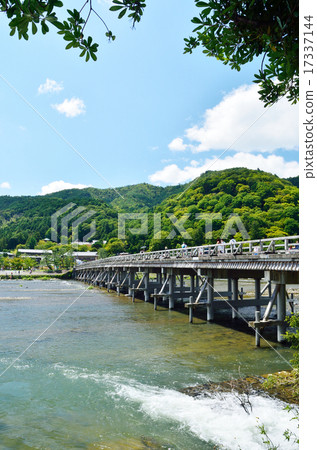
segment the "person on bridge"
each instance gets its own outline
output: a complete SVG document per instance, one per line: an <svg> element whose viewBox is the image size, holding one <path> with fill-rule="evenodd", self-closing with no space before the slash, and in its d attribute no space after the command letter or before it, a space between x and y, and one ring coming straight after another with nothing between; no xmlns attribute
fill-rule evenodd
<svg viewBox="0 0 317 450"><path fill-rule="evenodd" d="M229 242L231 251L232 254L233 252L236 248L236 240L233 238L231 238Z"/></svg>
<svg viewBox="0 0 317 450"><path fill-rule="evenodd" d="M218 254L222 254L225 253L225 244L224 246L225 242L221 239L217 239L217 246Z"/></svg>

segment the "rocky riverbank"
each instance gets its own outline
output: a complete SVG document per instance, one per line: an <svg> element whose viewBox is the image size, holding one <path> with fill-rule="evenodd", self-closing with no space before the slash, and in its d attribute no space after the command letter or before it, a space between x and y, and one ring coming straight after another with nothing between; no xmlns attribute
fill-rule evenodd
<svg viewBox="0 0 317 450"><path fill-rule="evenodd" d="M254 393L258 393L276 398L288 403L297 405L299 401L298 384L298 369L294 369L291 371L283 371L272 374L268 374L260 376L252 376L234 380L225 381L218 383L211 382L182 389L181 392L194 397L204 395L210 396L214 395L218 395L224 392L234 392L238 395L242 395Z"/></svg>

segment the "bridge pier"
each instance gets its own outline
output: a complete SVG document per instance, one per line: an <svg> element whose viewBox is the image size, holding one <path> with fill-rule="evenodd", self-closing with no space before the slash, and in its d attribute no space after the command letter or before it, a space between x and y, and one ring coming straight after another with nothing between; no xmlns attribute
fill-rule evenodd
<svg viewBox="0 0 317 450"><path fill-rule="evenodd" d="M285 284L280 284L279 287L279 291L277 295L277 319L278 321L282 321L283 323L278 325L277 328L277 342L281 342L285 340L284 336L286 329L285 319L286 315L286 293Z"/></svg>
<svg viewBox="0 0 317 450"><path fill-rule="evenodd" d="M147 269L144 274L144 301L147 302L148 302L150 297L149 294L149 273Z"/></svg>
<svg viewBox="0 0 317 450"><path fill-rule="evenodd" d="M233 289L233 301L238 301L239 299L238 278L234 278L232 279ZM238 306L236 306L232 308L232 319L238 318L237 317Z"/></svg>
<svg viewBox="0 0 317 450"><path fill-rule="evenodd" d="M207 303L206 307L207 309L207 322L210 322L214 320L214 280L212 275L209 275L207 281Z"/></svg>
<svg viewBox="0 0 317 450"><path fill-rule="evenodd" d="M168 296L169 306L169 310L174 309L175 297L174 299L175 285L175 275L173 272L173 270L171 270L169 281L169 292Z"/></svg>
<svg viewBox="0 0 317 450"><path fill-rule="evenodd" d="M118 295L120 295L120 291L121 277L121 273L123 273L119 270L118 269L117 276L116 291Z"/></svg>
<svg viewBox="0 0 317 450"><path fill-rule="evenodd" d="M132 297L132 291L131 289L134 284L135 280L135 271L134 271L131 269L130 268L128 279L128 296Z"/></svg>
<svg viewBox="0 0 317 450"><path fill-rule="evenodd" d="M190 295L194 297L195 293L195 276L196 275L192 274L190 276Z"/></svg>
<svg viewBox="0 0 317 450"><path fill-rule="evenodd" d="M182 296L184 292L184 275L181 273L179 277L180 277L180 292L181 296L180 299L182 303L183 301L183 296Z"/></svg>
<svg viewBox="0 0 317 450"><path fill-rule="evenodd" d="M255 307L255 315L257 312L261 313L261 279L259 278L255 278L255 299L257 303Z"/></svg>

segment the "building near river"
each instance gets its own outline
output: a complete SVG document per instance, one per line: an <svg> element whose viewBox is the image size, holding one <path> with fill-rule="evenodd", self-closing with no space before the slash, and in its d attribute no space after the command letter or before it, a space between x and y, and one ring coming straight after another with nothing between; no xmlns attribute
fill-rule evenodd
<svg viewBox="0 0 317 450"><path fill-rule="evenodd" d="M72 256L77 260L82 261L93 261L98 259L98 253L96 252L72 252Z"/></svg>
<svg viewBox="0 0 317 450"><path fill-rule="evenodd" d="M52 254L52 250L48 250L32 249L22 249L20 248L17 253L17 256L26 257L30 257L35 259L38 261L40 261L43 257L44 255L48 254Z"/></svg>
<svg viewBox="0 0 317 450"><path fill-rule="evenodd" d="M49 255L53 253L53 251L51 250L29 249L19 249L17 255L17 256L26 257L30 257L36 259L37 261L41 261L41 260L45 255ZM66 253L66 256L71 256L75 258L75 260L84 261L93 261L97 259L98 257L98 253L96 252L91 252L87 251L89 252L74 252Z"/></svg>

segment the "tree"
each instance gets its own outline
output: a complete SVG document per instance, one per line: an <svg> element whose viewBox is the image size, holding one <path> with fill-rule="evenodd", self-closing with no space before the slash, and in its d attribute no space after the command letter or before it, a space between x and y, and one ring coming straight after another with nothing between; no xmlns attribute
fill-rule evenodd
<svg viewBox="0 0 317 450"><path fill-rule="evenodd" d="M29 236L27 240L25 246L26 244L26 248L33 249L34 249L37 243L36 238L33 236Z"/></svg>
<svg viewBox="0 0 317 450"><path fill-rule="evenodd" d="M23 269L25 269L25 270L33 268L39 265L36 259L34 258L29 257L25 257L24 259L23 257Z"/></svg>
<svg viewBox="0 0 317 450"><path fill-rule="evenodd" d="M262 56L261 66L253 81L259 84L260 97L266 106L274 103L285 95L293 104L299 100L299 59L298 52L299 40L298 25L299 7L298 0L252 0L248 2L240 0L210 0L206 1L194 0L197 7L201 9L198 17L191 19L196 26L193 31L195 35L185 39L184 53L190 53L199 46L203 46L203 54L215 57L232 68L238 70L256 57ZM0 11L6 13L11 30L10 35L17 33L19 38L29 39L29 27L33 35L37 33L39 26L43 34L48 33L50 23L57 28L59 33L67 43L66 49L77 48L81 50L80 57L97 60L98 43L94 43L91 36L86 37L86 27L92 14L97 16L105 27L107 37L111 42L116 38L103 19L95 9L93 0L82 0L80 10L67 10L69 17L65 20L59 20L56 11L64 6L60 0L37 1L33 0L0 0ZM113 0L110 11L117 12L119 20L125 16L132 20L133 27L141 19L146 3L142 0Z"/></svg>
<svg viewBox="0 0 317 450"><path fill-rule="evenodd" d="M110 256L115 255L124 251L125 247L125 246L124 242L116 238L113 238L106 244L105 249L107 252L108 256Z"/></svg>
<svg viewBox="0 0 317 450"><path fill-rule="evenodd" d="M10 34L12 37L16 32L20 40L22 38L28 41L30 29L33 35L38 32L38 26L44 35L49 32L49 25L55 26L58 30L58 34L62 35L64 40L67 41L66 49L77 48L81 50L80 57L85 56L86 62L91 58L95 61L97 58L96 53L98 49L98 44L93 42L92 36L85 37L85 29L92 14L98 17L105 27L106 31L106 35L109 40L114 40L115 37L108 27L104 20L93 7L93 0L88 0L82 1L80 9L66 10L69 16L66 20L60 21L57 15L57 9L63 7L63 2L59 0L46 0L42 1L36 0L0 0L0 11L6 13L9 20ZM133 25L140 21L145 5L146 4L139 0L114 0L115 5L109 9L115 11L120 10L118 18L122 18L129 9L130 13L128 17L132 19Z"/></svg>
<svg viewBox="0 0 317 450"><path fill-rule="evenodd" d="M185 53L189 52L201 45L206 56L214 56L233 69L240 70L241 66L251 61L258 56L263 55L261 66L259 73L255 75L255 81L260 87L260 97L266 106L274 103L285 95L293 103L298 102L299 92L299 58L298 54L299 40L298 28L299 4L298 0L253 0L248 2L240 0L213 0L205 1L195 0L196 6L202 9L198 17L193 18L192 22L198 26L194 30L196 35L185 40L186 44Z"/></svg>

